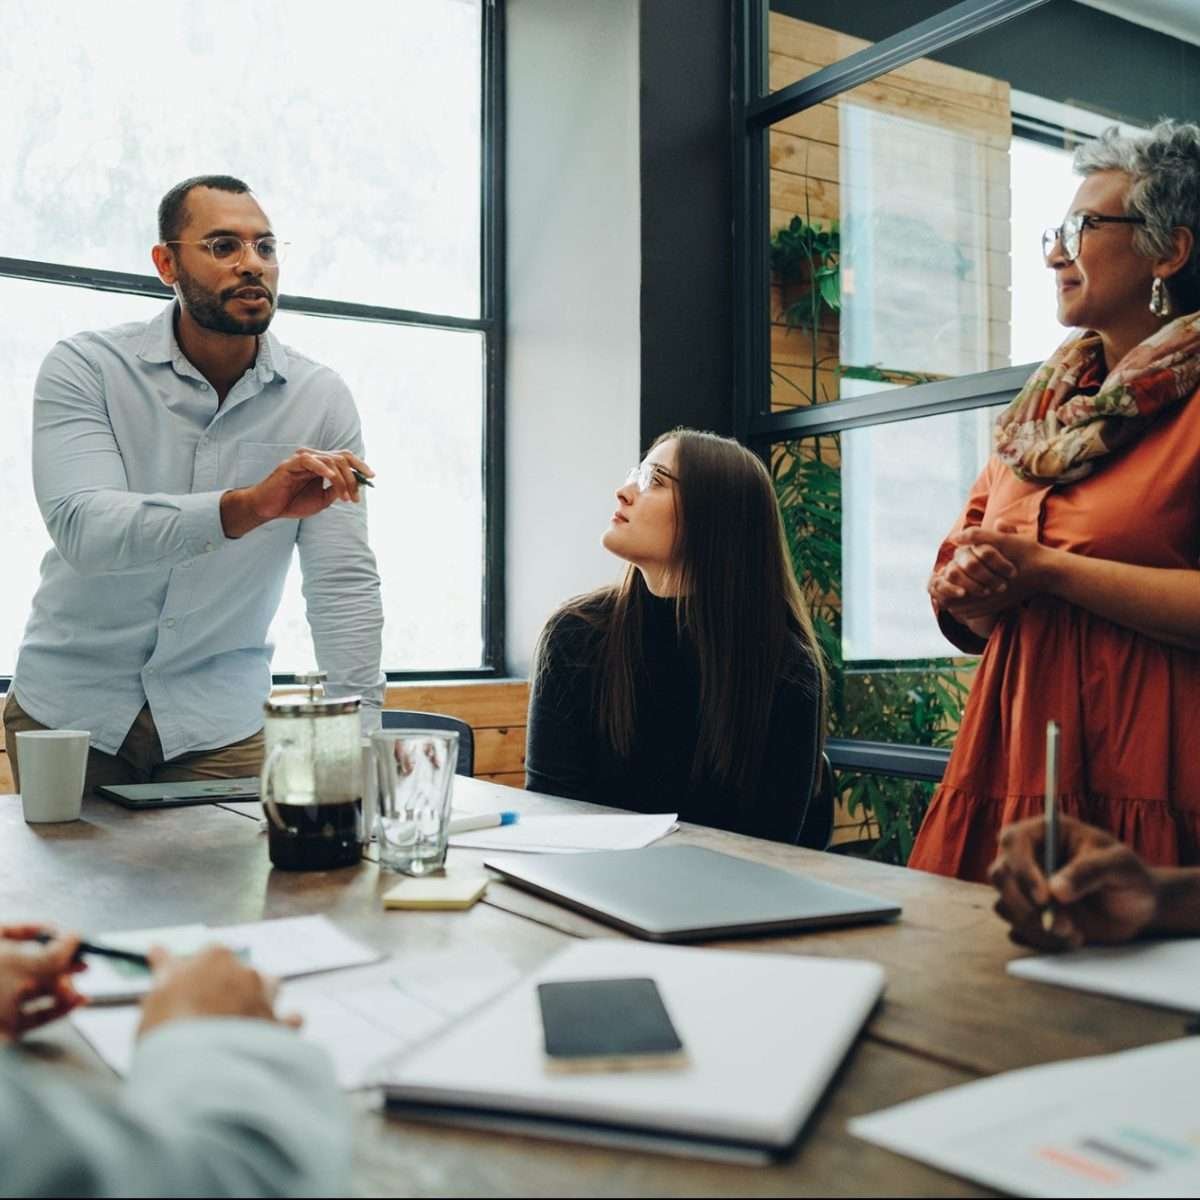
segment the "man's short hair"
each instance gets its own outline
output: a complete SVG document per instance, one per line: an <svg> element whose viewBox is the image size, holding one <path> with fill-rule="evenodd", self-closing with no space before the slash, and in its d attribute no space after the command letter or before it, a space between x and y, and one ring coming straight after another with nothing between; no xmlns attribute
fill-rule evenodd
<svg viewBox="0 0 1200 1200"><path fill-rule="evenodd" d="M158 208L158 237L162 244L176 239L187 222L186 200L191 190L200 186L232 193L249 193L251 189L240 179L227 175L214 174L194 176L176 184L163 197Z"/></svg>

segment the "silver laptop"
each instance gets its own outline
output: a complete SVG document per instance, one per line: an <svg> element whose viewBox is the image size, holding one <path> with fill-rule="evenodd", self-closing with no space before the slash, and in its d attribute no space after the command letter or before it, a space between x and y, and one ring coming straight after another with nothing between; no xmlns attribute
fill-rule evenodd
<svg viewBox="0 0 1200 1200"><path fill-rule="evenodd" d="M546 855L513 854L488 856L484 863L507 881L650 941L683 942L889 920L900 915L899 904L700 847L686 846L656 846L638 850Z"/></svg>

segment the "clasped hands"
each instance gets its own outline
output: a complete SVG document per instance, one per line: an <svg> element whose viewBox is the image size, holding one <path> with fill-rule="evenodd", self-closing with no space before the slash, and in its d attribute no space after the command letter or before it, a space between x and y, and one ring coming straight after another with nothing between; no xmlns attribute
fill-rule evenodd
<svg viewBox="0 0 1200 1200"><path fill-rule="evenodd" d="M972 525L949 538L956 547L953 557L931 575L926 588L940 610L948 611L959 622L993 620L1003 611L1020 603L1030 595L1045 588L1045 576L1053 551L1031 537L1020 534L1014 525L999 521L993 530Z"/></svg>
<svg viewBox="0 0 1200 1200"><path fill-rule="evenodd" d="M158 947L149 951L154 975L154 986L143 1002L139 1036L168 1021L189 1018L226 1016L263 1019L298 1028L300 1021L296 1016L277 1018L273 1006L278 982L244 965L228 948L213 946L185 959L174 958ZM44 946L33 941L46 927L39 925L0 925L0 1045L70 1013L86 1001L73 984L73 976L87 968L76 959L79 937L60 933Z"/></svg>

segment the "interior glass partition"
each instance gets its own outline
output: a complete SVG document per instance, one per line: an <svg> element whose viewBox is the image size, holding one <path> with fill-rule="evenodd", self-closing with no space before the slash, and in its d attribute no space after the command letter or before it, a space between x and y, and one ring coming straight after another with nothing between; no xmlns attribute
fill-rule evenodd
<svg viewBox="0 0 1200 1200"><path fill-rule="evenodd" d="M1200 10L1173 30L1145 26L1137 4L1106 3L1104 11L1069 0L914 0L835 7L813 0L746 1L739 24L743 67L738 164L739 323L737 333L742 436L770 462L784 509L798 573L809 594L835 681L830 730L836 744L883 744L840 776L839 837L882 835L875 852L903 862L930 790L911 786L914 769L936 780L956 731L976 662L941 637L924 589L937 549L989 453L994 416L1068 332L1056 323L1052 280L1041 256L1040 231L1062 221L1079 181L1070 168L1073 148L1114 124L1126 131L1147 127L1161 116L1200 120ZM1063 49L1087 46L1088 70L1065 79ZM888 744L904 772L889 779Z"/></svg>

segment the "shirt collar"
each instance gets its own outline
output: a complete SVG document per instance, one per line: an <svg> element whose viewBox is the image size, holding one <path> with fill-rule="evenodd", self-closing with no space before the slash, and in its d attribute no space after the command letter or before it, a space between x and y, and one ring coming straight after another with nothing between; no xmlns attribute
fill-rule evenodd
<svg viewBox="0 0 1200 1200"><path fill-rule="evenodd" d="M147 363L173 363L178 359L186 359L177 342L174 331L174 319L177 301L171 300L160 313L147 324L137 356ZM289 365L286 350L275 335L268 330L259 340L259 347L254 369L262 383L269 382L274 376L285 382Z"/></svg>

